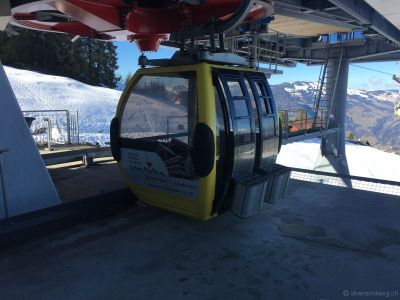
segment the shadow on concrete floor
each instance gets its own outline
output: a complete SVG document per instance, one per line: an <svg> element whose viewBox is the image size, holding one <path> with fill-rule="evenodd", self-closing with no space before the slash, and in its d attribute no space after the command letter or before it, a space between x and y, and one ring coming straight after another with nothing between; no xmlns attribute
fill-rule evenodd
<svg viewBox="0 0 400 300"><path fill-rule="evenodd" d="M119 172L116 162L109 158L105 158L103 159L95 159L95 164L93 167L85 168L83 164L78 162L56 165L48 167L49 173L52 178L61 199L63 203L77 200L110 192L121 189L126 188L127 186Z"/></svg>

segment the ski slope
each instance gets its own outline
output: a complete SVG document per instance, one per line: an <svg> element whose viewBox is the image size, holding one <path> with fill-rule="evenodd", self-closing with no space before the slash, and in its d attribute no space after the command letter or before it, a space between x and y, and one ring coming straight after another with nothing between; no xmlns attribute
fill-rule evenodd
<svg viewBox="0 0 400 300"><path fill-rule="evenodd" d="M47 75L34 72L7 67L4 67L9 80L18 101L23 111L40 110L78 110L79 114L80 128L82 141L94 143L98 142L102 144L109 140L109 124L114 116L121 92L107 88L91 86L72 79L58 76Z"/></svg>
<svg viewBox="0 0 400 300"><path fill-rule="evenodd" d="M50 110L59 109L78 110L81 130L81 141L104 144L109 141L109 124L114 115L121 92L106 88L92 86L64 77L46 75L34 72L5 67L9 80L22 110ZM347 143L346 150L350 172L352 175L400 181L400 156L395 154L385 152L371 147ZM319 153L319 139L312 139L306 141L284 145L278 157L278 163L292 167L313 169Z"/></svg>

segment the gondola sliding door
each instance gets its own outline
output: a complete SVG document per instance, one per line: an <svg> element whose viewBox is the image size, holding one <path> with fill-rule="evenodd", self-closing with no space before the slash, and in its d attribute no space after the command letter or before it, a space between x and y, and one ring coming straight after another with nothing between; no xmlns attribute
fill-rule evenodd
<svg viewBox="0 0 400 300"><path fill-rule="evenodd" d="M256 156L256 118L247 88L244 79L245 79L243 71L224 69L216 69L215 72L220 79L220 81L229 112L230 123L232 124L232 128L231 128L233 136L232 145L228 145L227 148L233 149L233 159L232 178L238 178L252 172L255 164Z"/></svg>
<svg viewBox="0 0 400 300"><path fill-rule="evenodd" d="M258 157L258 163L257 168L263 169L267 168L276 162L279 145L279 121L277 112L271 90L264 74L253 72L248 72L247 76L250 82L252 92L257 104L259 119L260 131L258 140L259 144Z"/></svg>

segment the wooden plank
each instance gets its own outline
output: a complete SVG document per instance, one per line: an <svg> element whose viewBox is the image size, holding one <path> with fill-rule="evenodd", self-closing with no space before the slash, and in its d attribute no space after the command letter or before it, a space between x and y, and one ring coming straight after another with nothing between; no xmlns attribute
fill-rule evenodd
<svg viewBox="0 0 400 300"><path fill-rule="evenodd" d="M351 32L351 30L347 28L344 28L331 25L328 25L316 22L305 20L279 15L275 15L275 20L270 23L269 28L275 31L286 34L300 36L317 36L330 33L337 32Z"/></svg>

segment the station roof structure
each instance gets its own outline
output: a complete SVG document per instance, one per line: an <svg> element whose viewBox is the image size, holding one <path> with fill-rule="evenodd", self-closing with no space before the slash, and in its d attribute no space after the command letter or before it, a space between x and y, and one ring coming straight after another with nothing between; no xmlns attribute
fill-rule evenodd
<svg viewBox="0 0 400 300"><path fill-rule="evenodd" d="M344 57L354 62L387 61L400 59L400 3L395 0L384 1L374 0L275 0L275 19L269 24L269 43L276 43L279 55L275 55L279 63L289 66L297 62L303 62L311 64L319 64L324 62L329 55L329 46L344 47ZM268 47L267 43L260 42Z"/></svg>
<svg viewBox="0 0 400 300"><path fill-rule="evenodd" d="M266 27L259 32L257 45L261 62L270 62L293 67L297 61L312 64L323 64L330 54L330 49L337 46L344 47L344 57L356 62L398 60L400 56L400 6L397 0L380 1L376 0L254 0L252 8L246 11L247 18L241 20L245 23L266 16L262 21ZM35 1L11 0L12 15L10 22L14 25L48 31L62 31L74 34L75 28L81 28L84 34L93 35L97 38L108 40L135 40L139 45L142 41L144 48L155 47L155 40L143 42L143 38L148 38L149 33L156 35L157 42L167 39L163 44L173 46L175 32L171 31L169 37L165 37L165 32L155 32L158 30L165 31L165 26L152 26L154 20L166 20L161 13L164 8L174 13L174 8L184 6L184 13L190 15L188 20L204 20L204 16L216 17L219 21L223 21L249 0L225 0L221 1L187 0L140 1L122 0L83 1L79 0ZM229 48L234 52L245 55L249 48L246 44L246 37L250 32L248 27L238 32L231 32L225 35L226 44L234 38L237 46ZM143 20L140 14L151 12L153 8L158 16L147 26L138 26ZM147 30L146 36L140 32L132 33L133 28ZM52 10L44 9L52 4ZM150 33L148 26L153 27Z"/></svg>

